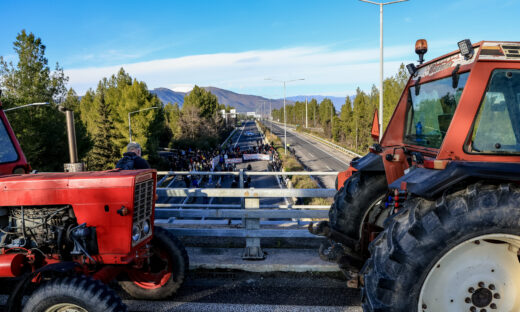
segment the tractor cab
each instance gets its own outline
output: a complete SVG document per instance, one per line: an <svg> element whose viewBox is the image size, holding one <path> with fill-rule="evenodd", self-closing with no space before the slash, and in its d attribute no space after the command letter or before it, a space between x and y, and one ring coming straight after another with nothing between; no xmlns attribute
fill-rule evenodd
<svg viewBox="0 0 520 312"><path fill-rule="evenodd" d="M427 42L422 39L416 42L416 51L419 55L419 65L408 64L407 68L411 76L393 114L381 141L370 148L372 154L353 162L351 168L339 174L337 188L340 189L353 172L361 170L385 172L389 184L401 177L412 167L423 167L433 169L443 169L453 160L515 162L514 155L520 153L520 95L517 90L520 83L520 43L510 42L480 42L472 45L469 40L459 41L459 49L423 64L423 57L427 50ZM378 139L377 129L372 131L374 138ZM378 127L376 119L373 126Z"/></svg>
<svg viewBox="0 0 520 312"><path fill-rule="evenodd" d="M320 248L322 258L337 262L351 281L357 281L359 271L370 254L368 246L385 228L385 223L404 208L404 203L416 198L433 201L483 181L518 184L520 173L520 42L500 42L482 41L472 45L468 39L458 42L459 49L445 55L423 63L427 47L426 40L418 40L415 50L419 56L419 64L407 64L410 78L398 102L382 138L378 138L379 130L376 117L371 132L373 137L380 141L372 146L368 154L352 161L348 169L338 174L337 185L338 192L329 212L329 220L308 228L314 234L329 237L335 244Z"/></svg>
<svg viewBox="0 0 520 312"><path fill-rule="evenodd" d="M18 141L5 115L1 102L0 103L0 175L13 174L20 174L29 173L31 169L27 161Z"/></svg>

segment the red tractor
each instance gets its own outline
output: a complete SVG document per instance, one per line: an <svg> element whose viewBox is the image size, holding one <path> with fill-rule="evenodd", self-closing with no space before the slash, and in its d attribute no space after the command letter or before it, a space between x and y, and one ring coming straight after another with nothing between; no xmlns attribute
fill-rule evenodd
<svg viewBox="0 0 520 312"><path fill-rule="evenodd" d="M331 246L321 248L322 257L338 261L343 271L355 281L358 277L362 287L362 303L365 311L520 311L520 105L520 42L482 42L473 45L467 40L459 41L459 50L422 64L423 56L427 49L426 40L419 40L415 46L421 62L417 67L412 63L407 66L411 76L380 143L373 146L369 154L352 162L350 168L338 176L338 192L329 214L330 220L310 229L313 233L328 236L332 241Z"/></svg>
<svg viewBox="0 0 520 312"><path fill-rule="evenodd" d="M180 241L165 230L153 227L155 202L156 170L116 170L100 172L56 173L27 174L30 168L0 105L0 277L13 285L8 304L8 311L125 311L126 307L116 293L106 285L115 279L124 291L134 298L145 299L161 299L174 294L183 282L189 265L186 251ZM29 297L22 307L22 296Z"/></svg>

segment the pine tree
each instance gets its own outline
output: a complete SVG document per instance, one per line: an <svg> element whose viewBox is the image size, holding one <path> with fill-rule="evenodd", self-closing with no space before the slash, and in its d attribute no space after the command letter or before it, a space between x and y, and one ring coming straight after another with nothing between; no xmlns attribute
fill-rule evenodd
<svg viewBox="0 0 520 312"><path fill-rule="evenodd" d="M68 80L59 64L51 71L45 53L46 48L41 39L23 29L17 36L13 45L18 58L18 63L7 62L0 56L0 70L1 74L0 85L3 91L2 101L7 108L38 102L47 102L52 104L46 106L26 107L8 113L8 117L27 158L33 168L42 171L63 171L63 163L68 162L67 144L65 118L62 113L57 110L56 104L60 104L65 99L66 91L65 84Z"/></svg>
<svg viewBox="0 0 520 312"><path fill-rule="evenodd" d="M113 143L117 139L116 130L112 122L112 114L110 106L105 100L105 95L103 85L100 81L94 103L98 119L96 124L93 139L94 142L92 150L89 152L87 166L88 170L105 170L114 168L116 162L119 157L119 150Z"/></svg>

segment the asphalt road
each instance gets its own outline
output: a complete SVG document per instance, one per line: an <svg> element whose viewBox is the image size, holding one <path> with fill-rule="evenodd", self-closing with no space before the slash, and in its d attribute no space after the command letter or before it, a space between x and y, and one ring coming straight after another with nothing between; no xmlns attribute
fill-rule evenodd
<svg viewBox="0 0 520 312"><path fill-rule="evenodd" d="M172 300L158 301L153 302L132 300L122 293L123 298L131 311L193 311L237 311L254 312L259 311L266 312L299 311L334 312L338 311L353 312L361 312L360 304L360 295L358 290L346 288L345 282L340 274L282 273L259 274L242 272L191 272L190 276L177 295Z"/></svg>
<svg viewBox="0 0 520 312"><path fill-rule="evenodd" d="M287 144L294 149L297 157L312 171L343 171L347 169L352 158L338 151L333 149L322 143L312 138L299 133L288 127L287 130ZM283 127L268 121L263 121L268 127L272 127L272 132L278 136L283 142L284 138L284 131ZM334 188L335 177L331 176L319 178L327 188Z"/></svg>

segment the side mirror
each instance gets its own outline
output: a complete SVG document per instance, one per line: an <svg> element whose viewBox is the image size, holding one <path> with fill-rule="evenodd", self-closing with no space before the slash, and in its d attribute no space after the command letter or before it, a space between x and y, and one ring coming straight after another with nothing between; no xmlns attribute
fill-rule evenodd
<svg viewBox="0 0 520 312"><path fill-rule="evenodd" d="M378 116L378 110L376 109L374 113L374 116L372 126L371 135L373 139L377 142L379 142L379 136L380 130Z"/></svg>

